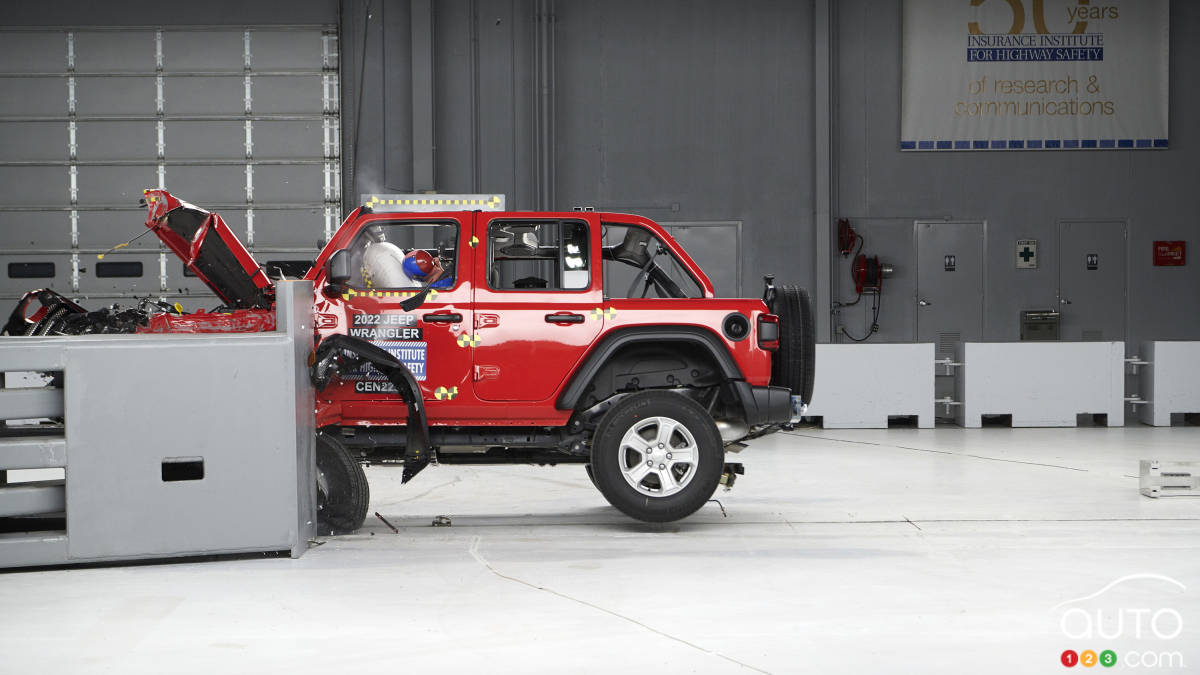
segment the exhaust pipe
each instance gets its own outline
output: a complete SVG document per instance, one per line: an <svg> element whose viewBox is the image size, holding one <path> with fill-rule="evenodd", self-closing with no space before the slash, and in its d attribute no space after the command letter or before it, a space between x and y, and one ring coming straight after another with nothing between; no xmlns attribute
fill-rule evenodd
<svg viewBox="0 0 1200 675"><path fill-rule="evenodd" d="M749 434L749 427L739 420L735 420L717 419L715 423L723 442L726 443L737 441L743 438Z"/></svg>

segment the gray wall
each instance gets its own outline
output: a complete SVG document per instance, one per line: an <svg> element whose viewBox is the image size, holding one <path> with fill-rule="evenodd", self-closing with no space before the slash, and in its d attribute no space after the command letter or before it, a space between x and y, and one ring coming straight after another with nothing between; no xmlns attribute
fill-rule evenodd
<svg viewBox="0 0 1200 675"><path fill-rule="evenodd" d="M725 0L657 2L536 2L529 0L434 3L433 11L434 132L425 139L413 123L412 73L425 66L410 46L416 2L345 2L342 26L347 207L358 194L421 190L413 162L423 143L434 143L434 188L441 193L503 192L511 209L568 209L578 206L639 213L663 222L742 221L743 289L757 295L763 272L776 272L782 280L812 286L813 197L812 6L783 1L743 4ZM538 29L549 14L549 36ZM547 74L541 66L540 54L548 55Z"/></svg>
<svg viewBox="0 0 1200 675"><path fill-rule="evenodd" d="M847 217L869 240L869 250L896 266L898 274L885 285L877 341L909 341L915 336L914 219L986 220L989 226L984 339L1017 340L1019 310L1053 306L1057 299L1056 232L1061 219L1124 219L1128 224L1128 340L1200 338L1200 318L1185 310L1200 301L1199 268L1154 268L1149 253L1154 239L1185 239L1197 228L1182 198L1197 181L1196 128L1186 112L1195 109L1196 45L1185 38L1200 24L1200 8L1190 2L1172 7L1171 150L1150 152L968 153L901 153L898 149L900 86L900 1L836 0L829 1L832 78L825 92L817 75L821 2L537 2L533 0L482 0L433 5L434 188L443 192L505 192L513 209L594 207L638 212L661 221L742 221L742 283L744 294L756 294L763 271L845 300L853 297L847 262L825 245L825 223L814 216L822 171L831 178L832 218ZM363 22L363 2L345 2L342 45L349 50L365 24L368 37L362 137L351 170L346 193L414 190L410 98L386 96L411 89L410 2L371 3L374 18ZM816 153L818 135L825 133L813 108L824 96L833 102L832 160L825 166ZM1017 238L1039 239L1041 267L1017 274L1010 251ZM862 329L869 302L842 312L847 327ZM347 134L353 125L353 73L345 73ZM540 32L543 13L552 14L550 40ZM540 72L542 53L550 54L550 76ZM816 271L826 262L832 270L828 277Z"/></svg>
<svg viewBox="0 0 1200 675"><path fill-rule="evenodd" d="M987 220L985 340L1017 340L1019 310L1055 306L1058 274L1054 247L1059 219L1125 219L1128 224L1128 339L1200 339L1200 245L1193 195L1200 184L1200 135L1196 119L1200 96L1194 84L1200 76L1200 46L1193 37L1200 24L1200 3L1175 1L1171 7L1170 86L1170 150L1159 151L903 153L899 152L901 3L872 0L845 0L836 3L837 55L836 216L849 218L856 229L867 234L869 251L897 264L897 277L885 283L878 340L907 341L914 335L915 281L912 224L914 219ZM1152 267L1151 251L1153 240L1189 240L1191 259L1185 268ZM1038 239L1041 264L1037 270L1017 270L1013 261L1016 239ZM835 255L835 288L844 299L854 297L847 263ZM857 329L864 323L847 310L849 323Z"/></svg>
<svg viewBox="0 0 1200 675"><path fill-rule="evenodd" d="M637 212L660 221L743 221L743 292L758 295L763 272L778 272L781 280L813 286L812 257L814 194L813 147L812 9L803 3L775 2L738 3L712 0L705 2L558 2L556 90L556 206L587 204L603 210Z"/></svg>

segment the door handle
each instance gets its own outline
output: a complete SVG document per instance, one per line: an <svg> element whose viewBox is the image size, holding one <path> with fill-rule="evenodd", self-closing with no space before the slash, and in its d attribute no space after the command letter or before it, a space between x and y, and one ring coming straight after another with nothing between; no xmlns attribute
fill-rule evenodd
<svg viewBox="0 0 1200 675"><path fill-rule="evenodd" d="M462 321L463 319L462 315L458 313L429 313L422 315L421 319L426 322L433 323L457 323Z"/></svg>
<svg viewBox="0 0 1200 675"><path fill-rule="evenodd" d="M1072 303L1069 299L1063 298L1061 299L1060 300L1060 304L1064 305L1068 305L1072 304Z"/></svg>
<svg viewBox="0 0 1200 675"><path fill-rule="evenodd" d="M920 299L917 304L922 307L931 306L929 305L933 304L924 299Z"/></svg>
<svg viewBox="0 0 1200 675"><path fill-rule="evenodd" d="M564 324L562 325L583 323L585 320L585 316L580 314L564 312L545 315L545 321L549 323Z"/></svg>

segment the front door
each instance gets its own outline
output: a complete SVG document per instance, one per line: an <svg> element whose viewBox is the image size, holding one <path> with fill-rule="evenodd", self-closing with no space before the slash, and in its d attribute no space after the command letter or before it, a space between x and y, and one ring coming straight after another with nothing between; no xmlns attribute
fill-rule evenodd
<svg viewBox="0 0 1200 675"><path fill-rule="evenodd" d="M347 335L367 340L389 352L406 365L420 385L424 400L444 402L426 407L430 422L451 413L447 404L470 385L470 359L460 358L459 336L468 332L472 324L471 287L467 280L474 253L469 244L471 223L452 218L419 214L381 214L368 220L349 247L352 277L343 296L348 316ZM375 369L367 367L345 379L351 380L356 394L345 405L353 407L352 401L397 401L394 387ZM434 257L445 270L441 278L432 285L426 302L407 313L399 305L425 284L429 263ZM420 255L424 261L406 259Z"/></svg>
<svg viewBox="0 0 1200 675"><path fill-rule="evenodd" d="M603 320L600 272L594 261L599 257L599 224L594 214L583 213L571 218L529 218L512 214L478 213L475 229L477 240L474 330L459 340L473 349L473 385L476 396L483 401L543 401L553 396L602 330Z"/></svg>

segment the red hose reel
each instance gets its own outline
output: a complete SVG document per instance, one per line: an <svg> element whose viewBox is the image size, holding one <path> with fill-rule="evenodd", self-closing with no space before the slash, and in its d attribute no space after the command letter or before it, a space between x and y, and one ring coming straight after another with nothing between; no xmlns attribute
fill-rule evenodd
<svg viewBox="0 0 1200 675"><path fill-rule="evenodd" d="M838 220L837 239L838 250L843 257L849 258L853 251L854 256L851 265L851 275L854 282L857 296L852 302L833 302L833 310L835 314L843 308L857 305L861 300L865 290L872 298L870 329L861 337L857 337L849 332L844 325L838 325L838 331L854 342L863 342L879 331L878 323L880 307L882 279L892 276L894 269L890 264L880 263L878 256L868 256L860 253L865 242L863 237L855 232L848 219L843 218Z"/></svg>
<svg viewBox="0 0 1200 675"><path fill-rule="evenodd" d="M863 254L858 254L853 261L851 271L855 285L856 293L861 294L865 291L878 293L881 289L882 279L891 276L893 269L891 265L881 264L877 256L867 256Z"/></svg>

